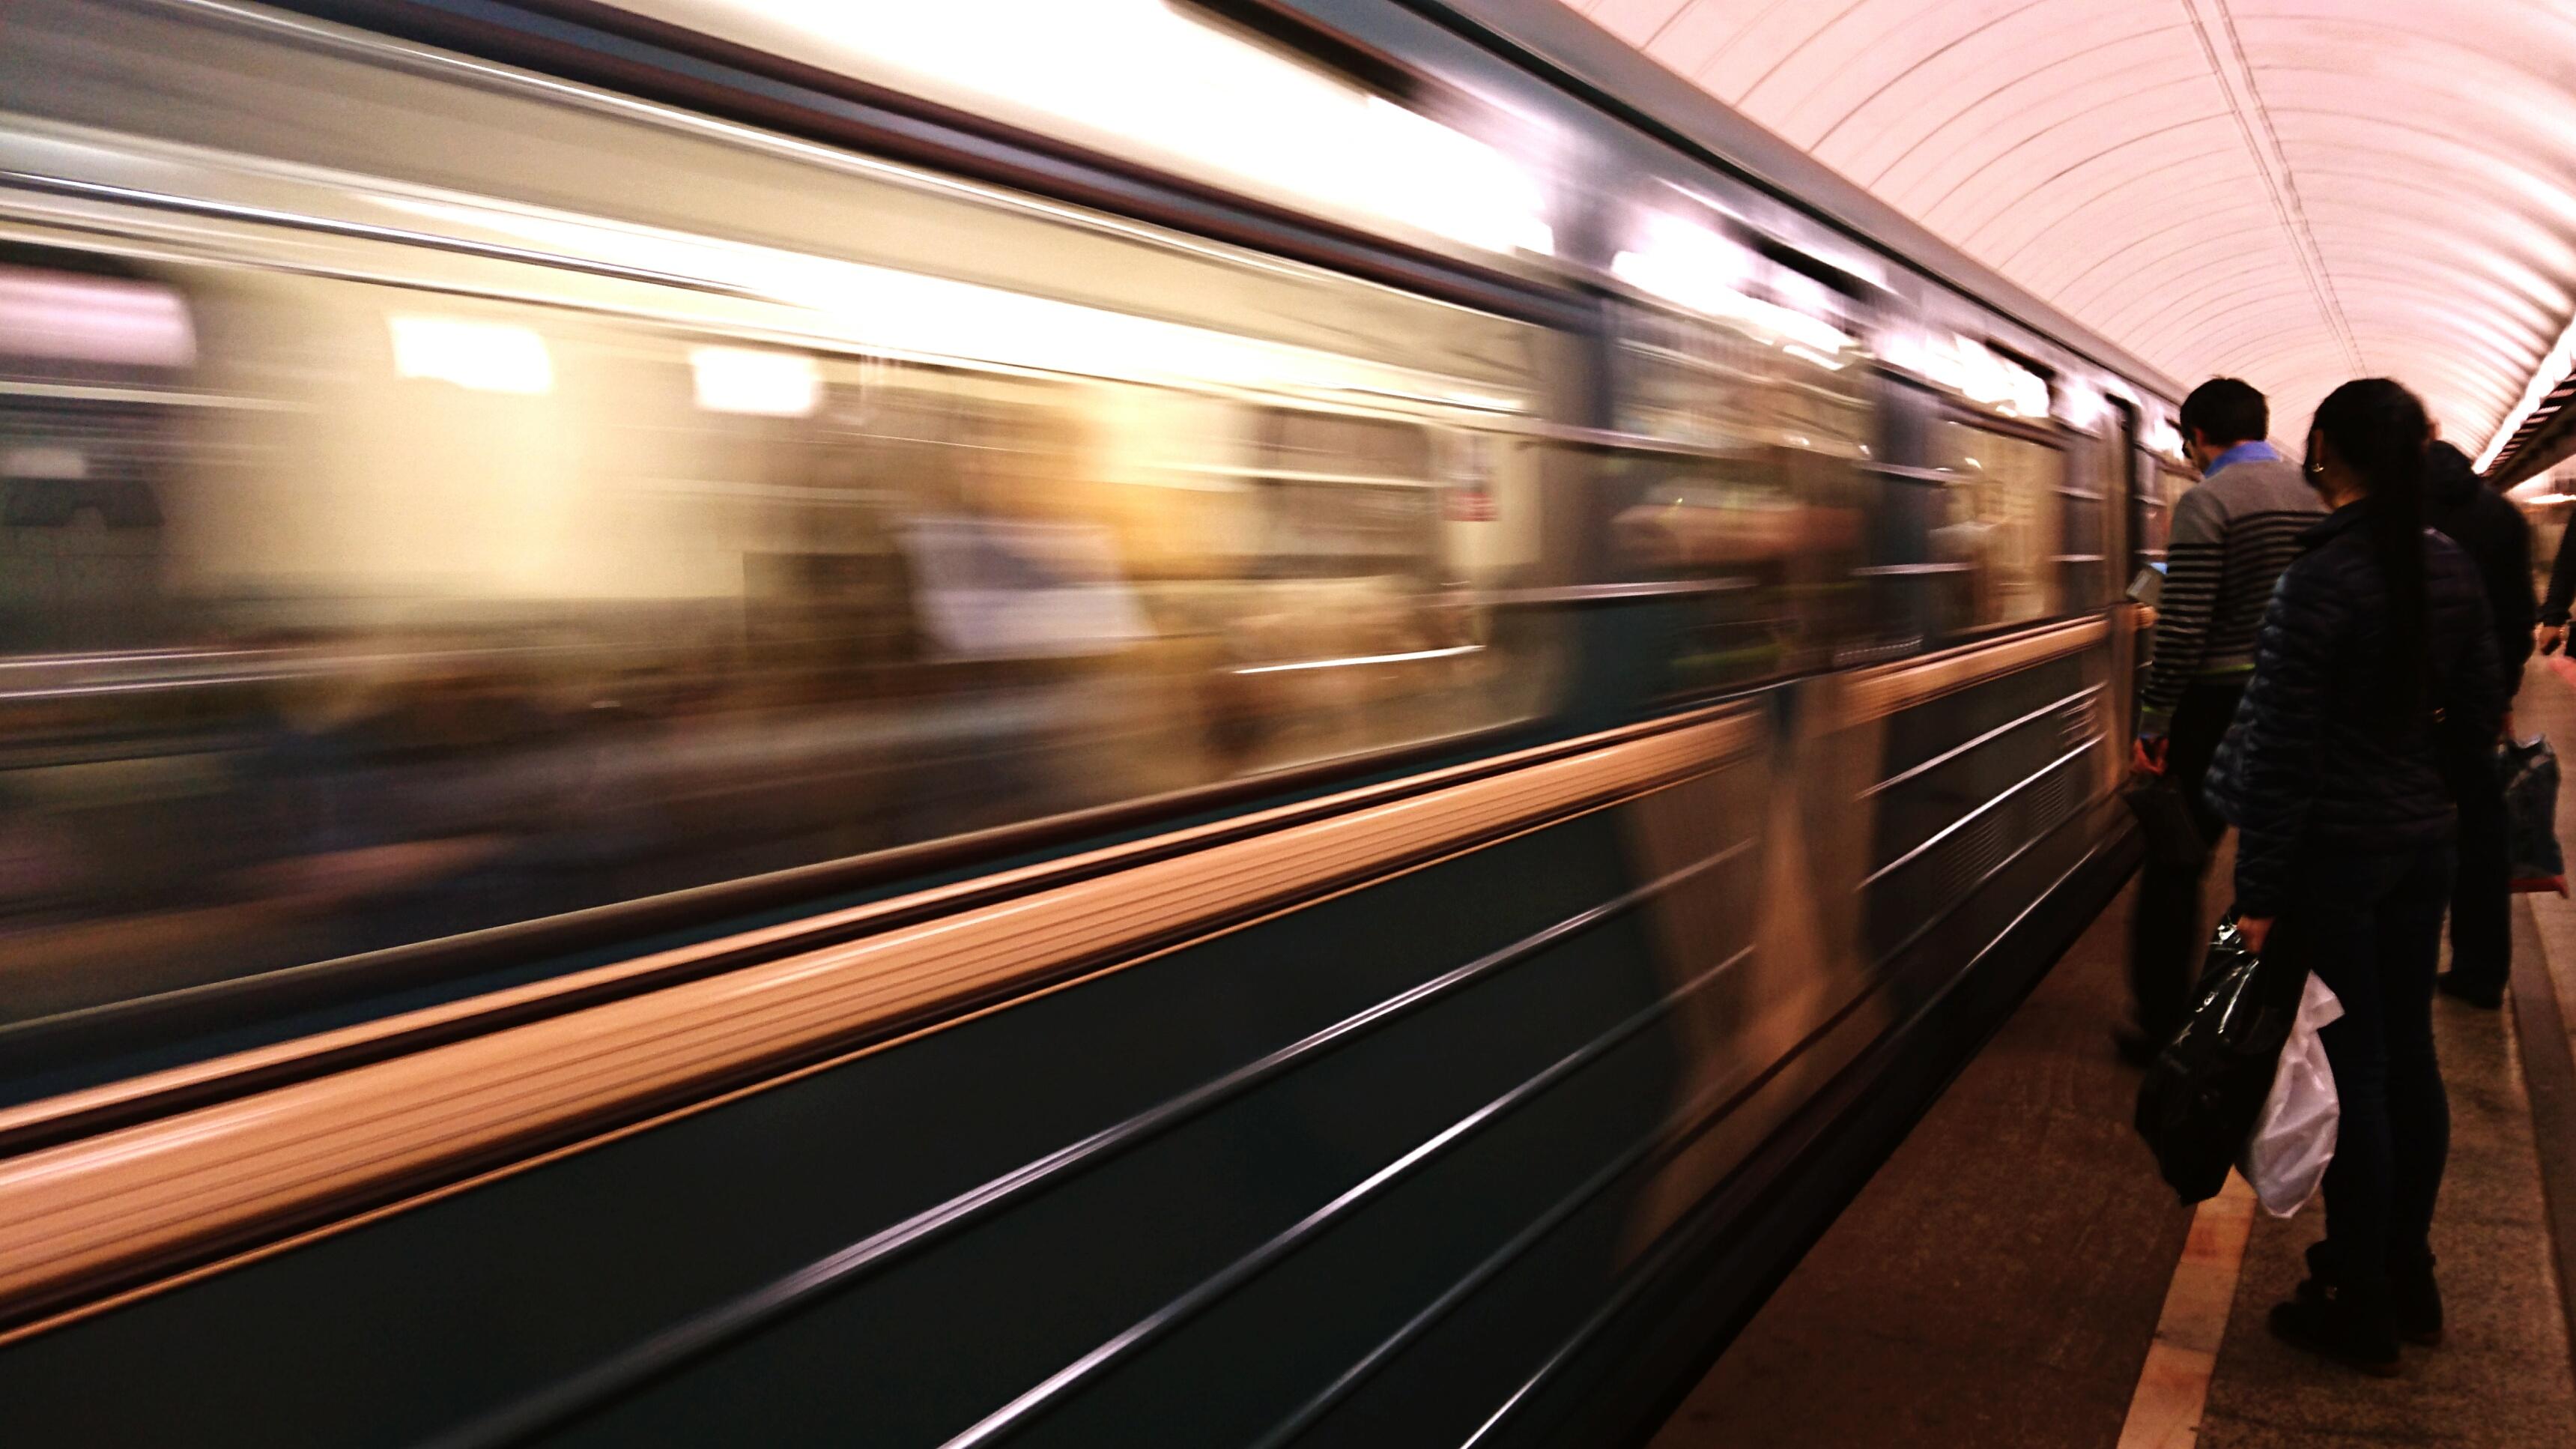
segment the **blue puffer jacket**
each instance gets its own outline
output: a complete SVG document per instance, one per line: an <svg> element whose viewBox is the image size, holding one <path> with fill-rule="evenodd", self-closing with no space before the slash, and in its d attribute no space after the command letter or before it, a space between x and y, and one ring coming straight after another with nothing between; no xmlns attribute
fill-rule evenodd
<svg viewBox="0 0 2576 1449"><path fill-rule="evenodd" d="M2301 537L2303 552L2281 576L2260 628L2255 671L2205 784L2210 804L2240 831L2236 862L2236 907L2246 917L2275 917L2286 902L2296 863L2309 851L2393 852L2448 838L2455 828L2453 781L2461 770L2483 767L2497 737L2505 698L2484 591L2475 566L2448 538L2425 533L2429 649L2434 677L2419 718L2391 722L2385 705L2393 680L2384 640L2388 606L2385 585L2364 521L2367 500L2341 508Z"/></svg>

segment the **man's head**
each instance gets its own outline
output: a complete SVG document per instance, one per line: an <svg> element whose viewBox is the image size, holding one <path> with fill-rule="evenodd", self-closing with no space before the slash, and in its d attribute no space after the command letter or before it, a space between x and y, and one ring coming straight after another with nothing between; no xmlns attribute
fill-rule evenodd
<svg viewBox="0 0 2576 1449"><path fill-rule="evenodd" d="M2195 466L2205 471L2216 458L2240 443L2263 440L2269 435L2268 403L2262 394L2243 380L2221 377L2203 383L2189 394L2182 406L2179 423L2187 454Z"/></svg>

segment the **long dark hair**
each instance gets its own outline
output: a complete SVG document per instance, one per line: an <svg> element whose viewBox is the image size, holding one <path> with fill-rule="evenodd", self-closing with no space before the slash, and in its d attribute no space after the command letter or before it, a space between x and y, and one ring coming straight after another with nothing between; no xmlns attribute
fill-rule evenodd
<svg viewBox="0 0 2576 1449"><path fill-rule="evenodd" d="M2357 476L2366 492L2362 515L2386 586L2389 605L2384 643L2392 674L2386 696L2394 723L2419 717L2430 670L2425 572L2424 472L2430 429L2422 403L2393 379L2374 378L2346 383L2327 397L2315 413L2307 470L2313 479L2322 461L2314 456L2314 437L2321 434L2334 456Z"/></svg>

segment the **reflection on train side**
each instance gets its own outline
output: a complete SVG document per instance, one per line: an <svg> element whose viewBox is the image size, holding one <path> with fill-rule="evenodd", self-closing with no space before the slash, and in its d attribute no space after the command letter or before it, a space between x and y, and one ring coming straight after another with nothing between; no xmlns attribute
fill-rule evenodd
<svg viewBox="0 0 2576 1449"><path fill-rule="evenodd" d="M1959 421L1945 421L1936 429L1935 465L1951 477L1941 492L1946 515L1931 534L1936 560L1964 566L1948 601L1947 622L1953 630L1976 630L2046 619L2063 611L2059 567L2065 530L2061 515L2064 458L2055 447L2021 436Z"/></svg>
<svg viewBox="0 0 2576 1449"><path fill-rule="evenodd" d="M1588 646L1638 650L1675 698L1903 654L2099 603L2064 567L2102 528L2065 507L2063 456L2039 428L1954 419L1937 427L1935 468L1877 468L1877 389L1858 301L1814 289L1711 317L1624 298L1609 319L1610 428L1560 437L1536 417L1576 363L1561 337L1333 282L1472 376L1386 363L1392 335L1352 336L1352 357L1272 337L1313 319L1246 305L1243 335L956 282L875 269L853 310L768 309L518 262L450 281L416 247L354 242L334 274L108 255L66 243L0 253L0 1022L393 946L1457 736L1546 713L1559 703L1587 585L1651 592L1635 638L1587 634ZM509 213L511 226L589 245L639 245L629 233ZM974 339L953 355L925 350L949 322ZM709 267L753 266L701 242Z"/></svg>
<svg viewBox="0 0 2576 1449"><path fill-rule="evenodd" d="M1834 648L1864 631L1855 567L1861 563L1859 462L1871 449L1873 422L1865 367L1843 341L1762 338L1758 321L1735 326L1632 308L1619 313L1616 351L1622 431L1682 445L1687 451L1634 451L1614 462L1609 487L1629 503L1612 520L1613 542L1626 567L1643 576L1710 584L1691 606L1673 664L1673 683L1683 691L1735 684L1827 666ZM1808 299L1811 312L1845 301L1818 295Z"/></svg>
<svg viewBox="0 0 2576 1449"><path fill-rule="evenodd" d="M0 1020L521 920L1496 725L1546 705L1555 664L1536 636L1494 628L1491 592L1543 576L1534 445L1454 413L1343 410L1170 386L907 361L703 335L579 311L250 271L132 266L50 250L17 255L0 278L7 516L0 530L0 965Z"/></svg>

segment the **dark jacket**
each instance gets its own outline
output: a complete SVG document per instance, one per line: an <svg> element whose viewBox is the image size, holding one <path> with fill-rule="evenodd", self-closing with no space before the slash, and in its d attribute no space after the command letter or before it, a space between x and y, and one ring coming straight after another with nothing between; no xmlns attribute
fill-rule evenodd
<svg viewBox="0 0 2576 1449"><path fill-rule="evenodd" d="M2531 652L2535 611L2529 526L2519 509L2478 478L2468 457L2449 443L2435 442L2427 456L2426 522L2453 540L2467 553L2483 581L2495 636L2503 686L2508 700L2518 689L2524 665Z"/></svg>
<svg viewBox="0 0 2576 1449"><path fill-rule="evenodd" d="M2425 532L2430 679L2422 709L2409 719L2391 720L2386 704L2393 682L2385 648L2386 586L2364 522L2368 501L2342 507L2303 537L2304 551L2283 575L2260 628L2255 671L2207 779L2208 801L2241 832L2236 859L2236 907L2245 916L2274 917L2286 902L2296 864L2311 851L2393 852L2445 839L2454 831L2453 779L2493 747L2505 702L2483 587L2469 557L2439 533Z"/></svg>

